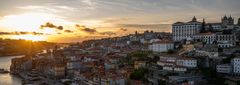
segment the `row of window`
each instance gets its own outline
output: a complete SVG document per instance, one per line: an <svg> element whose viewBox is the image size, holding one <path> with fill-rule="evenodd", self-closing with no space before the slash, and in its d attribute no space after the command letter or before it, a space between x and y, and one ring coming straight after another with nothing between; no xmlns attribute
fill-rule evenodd
<svg viewBox="0 0 240 85"><path fill-rule="evenodd" d="M196 28L202 26L200 25L184 25L180 26L173 26L173 28Z"/></svg>

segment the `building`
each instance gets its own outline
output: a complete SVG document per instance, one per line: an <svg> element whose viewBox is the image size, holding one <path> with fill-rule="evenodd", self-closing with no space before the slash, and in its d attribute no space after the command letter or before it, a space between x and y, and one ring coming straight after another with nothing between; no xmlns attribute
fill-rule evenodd
<svg viewBox="0 0 240 85"><path fill-rule="evenodd" d="M163 70L172 72L179 73L185 72L189 69L192 69L197 67L197 60L192 58L186 58L174 55L169 55L171 56L160 56L160 59L157 63L157 65L161 66L163 69Z"/></svg>
<svg viewBox="0 0 240 85"><path fill-rule="evenodd" d="M230 34L217 33L216 35L216 39L218 42L229 41L235 41L236 39L236 38L235 34L232 34L228 33Z"/></svg>
<svg viewBox="0 0 240 85"><path fill-rule="evenodd" d="M209 33L211 32L207 33L200 33L194 36L194 40L198 41L202 41L207 43L205 44L213 44L214 42L215 40L216 42L216 34L214 33Z"/></svg>
<svg viewBox="0 0 240 85"><path fill-rule="evenodd" d="M185 67L189 68L193 68L197 67L197 60L192 58L181 58L176 60L176 65Z"/></svg>
<svg viewBox="0 0 240 85"><path fill-rule="evenodd" d="M145 67L146 66L146 62L144 61L135 61L134 64L134 68L137 69L141 67Z"/></svg>
<svg viewBox="0 0 240 85"><path fill-rule="evenodd" d="M222 19L222 25L224 28L228 28L229 26L234 25L234 19L230 16L231 17L227 17L226 14Z"/></svg>
<svg viewBox="0 0 240 85"><path fill-rule="evenodd" d="M152 42L154 43L150 44L148 48L150 48L148 49L154 52L166 52L170 50L173 50L174 48L174 43L170 41L166 41L162 40L164 41Z"/></svg>
<svg viewBox="0 0 240 85"><path fill-rule="evenodd" d="M227 85L239 85L240 79L239 77L225 77L225 81L224 84Z"/></svg>
<svg viewBox="0 0 240 85"><path fill-rule="evenodd" d="M165 65L164 67L163 65L163 70L168 71L174 72L177 73L182 72L186 72L187 70L187 68L182 66L170 65Z"/></svg>
<svg viewBox="0 0 240 85"><path fill-rule="evenodd" d="M179 41L189 38L191 38L195 35L199 33L202 27L202 23L197 21L196 17L194 16L192 20L192 21L186 23L182 22L177 22L172 25L172 31L173 37L173 41Z"/></svg>
<svg viewBox="0 0 240 85"><path fill-rule="evenodd" d="M64 78L65 76L65 65L61 64L56 64L51 66L50 65L49 73L51 77L56 78Z"/></svg>
<svg viewBox="0 0 240 85"><path fill-rule="evenodd" d="M207 82L205 78L201 76L168 76L168 80L167 85L207 85Z"/></svg>
<svg viewBox="0 0 240 85"><path fill-rule="evenodd" d="M238 74L240 73L240 57L237 57L233 58L231 62L233 66L233 73Z"/></svg>
<svg viewBox="0 0 240 85"><path fill-rule="evenodd" d="M207 23L205 27L208 29L211 29L217 31L218 30L222 30L222 23Z"/></svg>
<svg viewBox="0 0 240 85"><path fill-rule="evenodd" d="M218 73L223 73L228 74L232 72L232 66L229 64L220 64L222 65L218 65L217 64L216 69Z"/></svg>

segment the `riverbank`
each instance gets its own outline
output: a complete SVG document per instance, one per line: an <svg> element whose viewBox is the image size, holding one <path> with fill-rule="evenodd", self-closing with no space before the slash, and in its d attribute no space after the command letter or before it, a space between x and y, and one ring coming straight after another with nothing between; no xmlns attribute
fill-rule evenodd
<svg viewBox="0 0 240 85"><path fill-rule="evenodd" d="M22 79L20 77L13 75L9 74L11 73L7 73L5 74L0 74L0 85L22 85ZM11 64L11 59L21 57L23 57L23 55L19 55L21 56L1 56L0 59L0 68L9 69Z"/></svg>
<svg viewBox="0 0 240 85"><path fill-rule="evenodd" d="M7 57L18 56L22 56L26 54L24 53L16 53L14 54L1 55L0 53L0 57Z"/></svg>

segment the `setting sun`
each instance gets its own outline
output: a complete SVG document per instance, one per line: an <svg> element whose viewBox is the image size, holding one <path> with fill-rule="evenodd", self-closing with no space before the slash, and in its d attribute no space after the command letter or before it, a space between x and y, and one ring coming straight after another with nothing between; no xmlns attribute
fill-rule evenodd
<svg viewBox="0 0 240 85"><path fill-rule="evenodd" d="M45 41L46 39L47 38L43 36L33 35L18 35L16 36L12 36L13 39L22 39L26 40L39 41Z"/></svg>
<svg viewBox="0 0 240 85"><path fill-rule="evenodd" d="M19 28L16 30L23 31L39 31L38 28L40 24L44 23L49 20L50 15L41 13L26 13L22 14L16 15L11 15L3 17L3 20L1 22L2 26L9 28Z"/></svg>

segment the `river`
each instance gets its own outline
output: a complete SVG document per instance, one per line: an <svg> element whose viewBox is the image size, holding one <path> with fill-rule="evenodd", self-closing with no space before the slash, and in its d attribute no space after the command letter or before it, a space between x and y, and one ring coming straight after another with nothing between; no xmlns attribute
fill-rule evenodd
<svg viewBox="0 0 240 85"><path fill-rule="evenodd" d="M21 79L18 77L8 74L0 74L0 85L21 85ZM21 56L9 56L7 57L0 57L0 68L8 69L9 70L11 63L11 59L14 58L19 57L23 57Z"/></svg>

